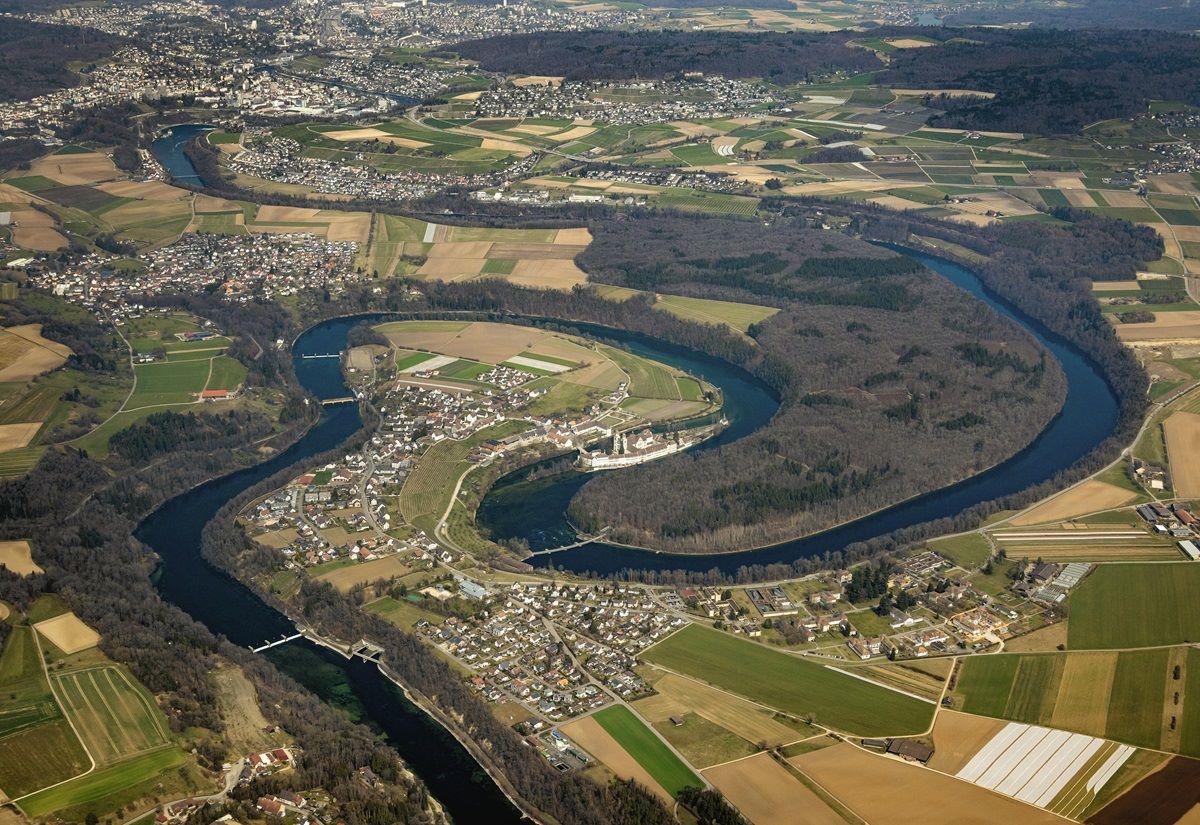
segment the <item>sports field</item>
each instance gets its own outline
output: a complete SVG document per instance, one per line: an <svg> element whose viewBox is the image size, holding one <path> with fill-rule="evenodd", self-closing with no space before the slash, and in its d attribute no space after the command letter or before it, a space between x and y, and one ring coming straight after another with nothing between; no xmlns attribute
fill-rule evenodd
<svg viewBox="0 0 1200 825"><path fill-rule="evenodd" d="M205 388L210 372L210 362L206 360L166 361L135 365L137 384L134 392L124 408L130 410L148 406L189 403L195 400L197 394Z"/></svg>
<svg viewBox="0 0 1200 825"><path fill-rule="evenodd" d="M644 659L769 706L830 727L858 735L899 735L919 733L927 728L932 717L934 705L801 658L774 651L764 646L697 625L690 625L645 652Z"/></svg>
<svg viewBox="0 0 1200 825"><path fill-rule="evenodd" d="M597 723L615 739L659 784L673 796L686 787L703 787L702 781L624 705L615 705L594 713Z"/></svg>
<svg viewBox="0 0 1200 825"><path fill-rule="evenodd" d="M1071 650L1127 648L1200 642L1200 566L1191 562L1101 565L1074 591L1069 600L1068 645Z"/></svg>

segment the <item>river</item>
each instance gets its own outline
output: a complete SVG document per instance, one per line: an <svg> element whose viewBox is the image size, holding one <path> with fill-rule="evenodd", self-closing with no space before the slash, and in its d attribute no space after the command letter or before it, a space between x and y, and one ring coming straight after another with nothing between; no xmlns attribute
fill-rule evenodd
<svg viewBox="0 0 1200 825"><path fill-rule="evenodd" d="M1116 421L1117 403L1111 390L1081 353L985 291L978 279L965 269L927 256L916 257L1000 312L1018 321L1053 352L1063 366L1069 385L1066 402L1058 417L1020 454L979 476L818 535L753 552L715 556L675 556L594 543L565 553L537 558L577 570L613 571L628 567L707 570L715 566L731 571L744 564L786 561L893 531L900 527L954 514L975 503L1011 493L1044 480L1081 457L1110 433ZM289 620L258 599L248 588L204 562L199 550L201 529L230 498L281 469L339 445L362 425L356 405L326 407L322 419L290 448L262 464L214 480L170 500L141 523L136 535L162 558L154 579L162 597L238 645L253 646L295 632ZM455 739L409 701L373 665L343 657L302 639L264 653L281 669L323 697L383 733L459 824L519 822L518 812ZM731 425L704 450L737 439L765 424L777 407L768 390L752 376L720 360L634 335L607 331L636 352L696 373L722 390ZM513 535L562 534L565 503L586 477L572 473L535 482L508 479L485 502L494 529L508 523ZM341 319L317 325L303 334L292 347L298 381L318 399L347 396L338 359L302 359L302 355L340 351L356 319ZM174 139L156 141L153 151L169 170L196 175L180 147L190 134L175 126ZM506 521L495 517L495 496L507 497L527 515Z"/></svg>

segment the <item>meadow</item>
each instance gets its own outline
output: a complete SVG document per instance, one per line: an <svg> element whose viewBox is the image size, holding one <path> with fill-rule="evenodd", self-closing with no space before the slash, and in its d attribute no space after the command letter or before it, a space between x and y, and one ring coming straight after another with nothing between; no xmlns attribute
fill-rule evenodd
<svg viewBox="0 0 1200 825"><path fill-rule="evenodd" d="M807 660L772 650L762 645L696 625L691 625L646 651L644 659L777 709L856 735L901 735L918 733L926 729L933 714L934 705Z"/></svg>
<svg viewBox="0 0 1200 825"><path fill-rule="evenodd" d="M1200 601L1200 566L1190 562L1100 565L1072 594L1069 601L1068 647L1073 650L1130 648L1180 644L1200 641L1200 612L1195 608Z"/></svg>
<svg viewBox="0 0 1200 825"><path fill-rule="evenodd" d="M615 705L594 713L596 721L666 790L673 796L686 787L703 787L702 781L627 708L621 705Z"/></svg>
<svg viewBox="0 0 1200 825"><path fill-rule="evenodd" d="M138 799L153 791L164 772L183 766L187 760L183 751L174 745L146 753L79 777L68 782L22 798L18 804L29 817L39 817L52 812L60 812L64 817L68 810L81 806L93 807L98 810L112 810L130 801Z"/></svg>

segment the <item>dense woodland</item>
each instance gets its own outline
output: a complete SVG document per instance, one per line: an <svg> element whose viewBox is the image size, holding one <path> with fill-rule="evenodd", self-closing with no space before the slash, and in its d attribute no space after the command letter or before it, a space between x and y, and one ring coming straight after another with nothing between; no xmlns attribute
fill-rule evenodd
<svg viewBox="0 0 1200 825"><path fill-rule="evenodd" d="M1075 0L1069 4L1052 0L1009 0L1003 4L995 3L950 12L942 19L946 26L1002 25L1018 23L1049 28L1064 28L1155 29L1166 31L1200 31L1200 7L1190 0L1156 0L1151 3L1130 2L1130 0Z"/></svg>
<svg viewBox="0 0 1200 825"><path fill-rule="evenodd" d="M67 67L72 63L87 64L109 56L124 40L119 37L88 28L52 25L6 17L0 30L0 101L24 100L59 89L75 87L79 81L77 75Z"/></svg>
<svg viewBox="0 0 1200 825"><path fill-rule="evenodd" d="M846 45L846 32L813 33L615 32L559 32L503 36L460 44L455 50L490 70L564 76L582 80L670 77L691 70L740 78L761 78L777 84L803 83L834 71L855 74L879 69L874 82L896 87L930 89L968 89L994 93L995 98L931 96L930 105L946 111L930 122L935 126L1055 134L1076 132L1089 123L1143 112L1148 100L1180 100L1200 104L1200 38L1161 31L1063 31L1051 29L947 29L938 27L888 28L873 30L872 37L918 36L943 41L936 47L892 51L886 66L869 50Z"/></svg>
<svg viewBox="0 0 1200 825"><path fill-rule="evenodd" d="M935 105L948 111L931 121L931 125L957 128L1033 132L1041 134L1075 133L1089 124L1106 119L1129 116L1145 110L1148 100L1178 100L1200 104L1200 40L1191 35L1157 31L1084 31L981 29L963 30L922 29L906 30L945 41L937 48L899 50L876 81L897 87L970 89L995 93L995 98L939 98Z"/></svg>
<svg viewBox="0 0 1200 825"><path fill-rule="evenodd" d="M593 243L577 260L593 281L643 289L768 303L783 311L751 329L758 346L741 363L773 387L781 399L781 408L766 428L731 445L598 476L582 488L570 508L571 519L584 530L610 525L617 541L681 552L708 552L744 549L809 533L904 498L948 484L1004 459L1026 445L1060 407L1065 388L1059 367L1027 335L910 258L787 218L772 225L718 219L644 217L592 223Z"/></svg>
<svg viewBox="0 0 1200 825"><path fill-rule="evenodd" d="M846 46L850 33L714 33L666 30L630 32L593 30L577 32L547 32L501 36L458 44L453 49L462 56L479 61L485 69L509 73L564 76L569 80L595 80L669 77L690 71L736 78L760 77L778 84L800 83L835 69L855 73L882 68L880 60L868 50Z"/></svg>

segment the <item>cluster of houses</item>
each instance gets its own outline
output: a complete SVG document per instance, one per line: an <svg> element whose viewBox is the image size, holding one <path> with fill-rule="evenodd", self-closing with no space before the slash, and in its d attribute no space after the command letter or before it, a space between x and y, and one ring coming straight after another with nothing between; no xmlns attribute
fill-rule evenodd
<svg viewBox="0 0 1200 825"><path fill-rule="evenodd" d="M482 118L547 118L571 120L582 118L598 120L611 125L641 125L679 121L690 121L759 114L776 100L763 85L717 76L698 76L629 82L577 81L516 85L508 84L483 92L475 102L475 116Z"/></svg>
<svg viewBox="0 0 1200 825"><path fill-rule="evenodd" d="M595 180L669 188L684 188L731 194L736 194L750 191L750 187L733 176L715 172L647 168L643 169L631 167L612 168L596 166L589 166L574 173L585 180Z"/></svg>
<svg viewBox="0 0 1200 825"><path fill-rule="evenodd" d="M412 168L384 172L372 164L372 155L364 152L348 153L351 163L342 159L328 160L305 155L303 146L294 139L248 132L251 143L228 162L234 172L274 182L307 186L318 192L378 200L406 200L427 197L451 187L479 188L497 186L528 174L541 158L540 154L534 153L522 158L513 157L503 168L469 174L434 172L432 166L423 169L420 155L414 156ZM440 166L448 162L428 156Z"/></svg>
<svg viewBox="0 0 1200 825"><path fill-rule="evenodd" d="M649 688L634 670L639 653L689 622L686 618L665 611L649 589L610 584L578 585L547 582L523 582L510 584L502 602L468 620L448 619L441 627L419 622L426 637L472 672L471 683L490 702L520 703L537 719L554 723L583 714L609 703L613 696L631 700L649 693Z"/></svg>
<svg viewBox="0 0 1200 825"><path fill-rule="evenodd" d="M257 295L268 298L292 295L308 289L326 289L335 294L362 277L353 268L359 245L354 241L332 241L307 233L220 235L186 233L175 244L142 253L143 269L118 272L111 268L111 259L95 254L79 255L63 266L42 265L29 273L32 281L40 287L88 308L99 315L119 314L123 307L147 294L200 293L217 283L221 294L231 301L246 302Z"/></svg>

